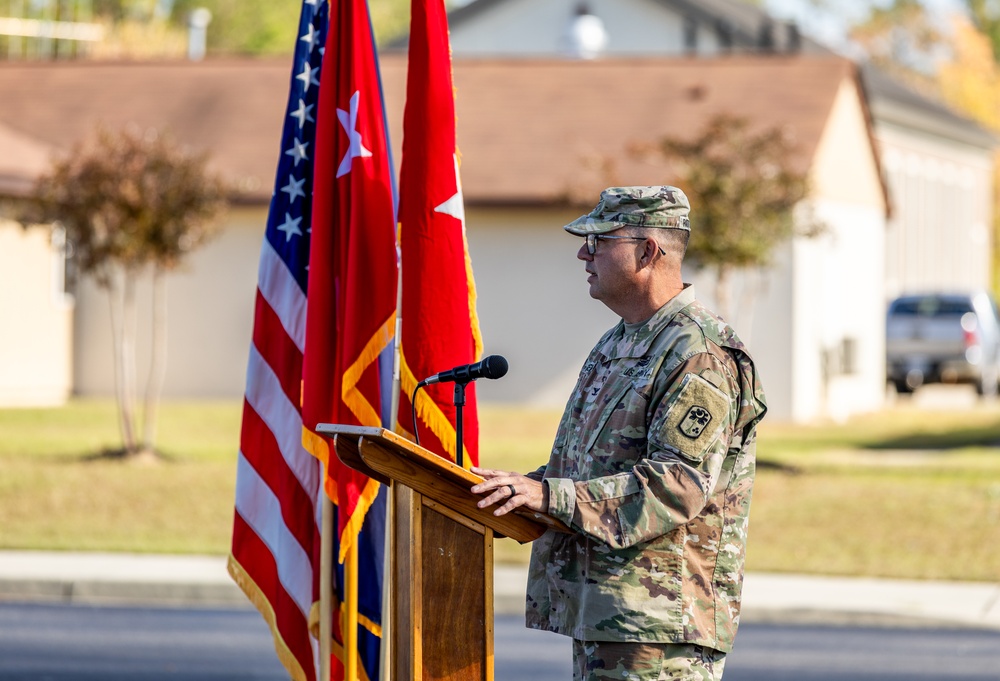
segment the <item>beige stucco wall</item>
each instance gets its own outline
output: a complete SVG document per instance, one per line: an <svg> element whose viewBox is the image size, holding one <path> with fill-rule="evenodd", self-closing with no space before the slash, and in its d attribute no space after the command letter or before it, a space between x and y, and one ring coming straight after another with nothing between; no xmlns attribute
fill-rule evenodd
<svg viewBox="0 0 1000 681"><path fill-rule="evenodd" d="M471 209L467 214L467 233L479 299L478 307L486 354L503 354L510 363L509 374L501 380L485 382L478 389L479 400L519 402L545 406L563 406L575 383L579 369L590 350L605 330L617 322L617 318L599 302L590 298L583 263L575 257L581 241L563 231L562 226L580 215L581 210L501 209Z"/></svg>
<svg viewBox="0 0 1000 681"><path fill-rule="evenodd" d="M841 420L854 413L871 411L882 407L885 394L884 341L885 282L885 202L877 163L858 90L853 81L845 79L839 90L815 156L812 175L814 211L826 230L815 239L798 239L794 244L793 304L794 336L791 371L795 377L791 417L799 422L825 416ZM851 357L843 358L845 347Z"/></svg>
<svg viewBox="0 0 1000 681"><path fill-rule="evenodd" d="M605 307L588 296L583 263L574 257L580 242L560 229L580 211L522 209L487 210L470 208L467 214L469 247L477 283L478 308L486 353L507 356L511 370L503 380L483 382L478 394L483 402L521 402L545 406L562 406L573 385L580 365L597 338L617 320ZM194 397L239 397L243 391L252 324L257 266L265 216L262 210L232 213L221 236L194 255L185 269L169 276L168 374L163 395ZM76 362L76 392L83 395L113 395L114 384L107 294L86 281L78 293ZM140 286L138 375L143 382L149 364L149 281Z"/></svg>
<svg viewBox="0 0 1000 681"><path fill-rule="evenodd" d="M163 397L236 398L242 396L251 334L258 262L266 212L261 209L232 209L219 237L195 252L181 269L168 276L168 368ZM110 317L107 293L86 279L79 288L77 298L74 386L77 394L111 396L114 390ZM142 281L137 291L139 306L137 342L137 368L141 391L148 373L151 332L151 287L148 278Z"/></svg>
<svg viewBox="0 0 1000 681"><path fill-rule="evenodd" d="M71 391L72 299L63 294L62 265L63 261L59 249L53 246L48 227L33 227L27 230L17 224L0 220L0 407L50 406L63 403Z"/></svg>
<svg viewBox="0 0 1000 681"><path fill-rule="evenodd" d="M885 203L880 181L880 171L869 140L869 129L856 82L846 77L840 84L823 133L818 144L810 177L814 195L828 201L842 202L847 204L868 206L883 209Z"/></svg>

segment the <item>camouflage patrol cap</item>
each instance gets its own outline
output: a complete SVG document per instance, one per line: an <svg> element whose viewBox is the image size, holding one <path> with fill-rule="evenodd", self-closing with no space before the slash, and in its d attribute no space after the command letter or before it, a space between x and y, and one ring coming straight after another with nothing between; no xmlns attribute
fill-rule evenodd
<svg viewBox="0 0 1000 681"><path fill-rule="evenodd" d="M690 230L689 214L690 204L685 194L680 189L670 186L636 186L632 187L612 187L604 190L596 207L588 214L580 217L564 227L566 231L578 236L607 233L629 226L636 227Z"/></svg>

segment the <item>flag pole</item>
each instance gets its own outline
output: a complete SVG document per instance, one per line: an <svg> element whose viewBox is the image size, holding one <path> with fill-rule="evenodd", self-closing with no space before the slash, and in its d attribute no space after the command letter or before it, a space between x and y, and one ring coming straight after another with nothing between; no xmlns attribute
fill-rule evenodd
<svg viewBox="0 0 1000 681"><path fill-rule="evenodd" d="M345 602L343 610L346 615L342 635L345 648L345 681L358 681L358 599L358 550L359 536L356 535L348 548L347 561L345 568Z"/></svg>
<svg viewBox="0 0 1000 681"><path fill-rule="evenodd" d="M319 584L320 594L319 645L320 653L319 675L320 681L330 681L331 671L332 639L332 617L333 613L332 602L332 577L333 567L332 563L333 541L333 505L325 490L321 488L321 535L320 580Z"/></svg>
<svg viewBox="0 0 1000 681"><path fill-rule="evenodd" d="M386 496L386 527L384 535L381 629L382 633L380 644L380 681L391 681L392 677L391 663L392 659L393 595L393 580L395 575L393 566L395 541L394 539L396 506L395 495L398 488L394 483L389 483ZM397 315L393 349L393 368L389 430L397 432L401 384L401 346L402 318L401 314L402 296L402 268L401 259L397 256ZM397 249L401 246L397 231Z"/></svg>
<svg viewBox="0 0 1000 681"><path fill-rule="evenodd" d="M382 635L380 645L380 681L391 681L392 675L391 665L392 655L392 636L393 562L393 555L395 524L395 485L389 484L386 501L387 507L387 525L384 535L382 602Z"/></svg>

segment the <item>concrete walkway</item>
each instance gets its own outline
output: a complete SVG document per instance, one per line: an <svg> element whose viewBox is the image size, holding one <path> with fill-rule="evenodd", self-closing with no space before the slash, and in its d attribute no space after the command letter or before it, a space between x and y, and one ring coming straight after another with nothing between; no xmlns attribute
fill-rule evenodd
<svg viewBox="0 0 1000 681"><path fill-rule="evenodd" d="M97 604L252 607L227 574L224 558L215 556L181 556L163 555L0 551L0 600L21 601L29 600ZM744 621L768 621L855 624L938 625L1000 629L1000 584L931 582L750 573L746 578L743 607ZM523 566L497 566L495 572L495 607L498 614L523 614L526 572Z"/></svg>

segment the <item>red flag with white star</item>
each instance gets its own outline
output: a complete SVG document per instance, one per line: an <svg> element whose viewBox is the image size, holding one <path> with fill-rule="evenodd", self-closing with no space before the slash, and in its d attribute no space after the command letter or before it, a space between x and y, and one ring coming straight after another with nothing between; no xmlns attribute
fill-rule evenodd
<svg viewBox="0 0 1000 681"><path fill-rule="evenodd" d="M477 361L483 348L475 308L476 295L466 240L464 207L459 176L453 82L446 12L443 0L412 0L406 106L404 112L400 191L400 244L402 255L402 287L401 390L398 428L412 434L417 428L421 445L451 460L456 460L455 412L452 384L431 384L416 393L417 424L413 422L410 400L417 382L435 373ZM469 385L463 415L464 464L478 464L478 424L474 383Z"/></svg>
<svg viewBox="0 0 1000 681"><path fill-rule="evenodd" d="M323 62L318 108L309 281L309 302L306 327L306 354L303 369L303 424L313 432L318 423L381 426L379 355L391 342L394 335L397 273L392 187L379 79L365 0L331 0L329 32ZM318 452L328 467L326 490L338 506L340 545L342 556L358 523L355 513L363 515L379 484L340 464L335 456ZM308 448L322 450L325 440L313 437Z"/></svg>
<svg viewBox="0 0 1000 681"><path fill-rule="evenodd" d="M391 394L391 371L382 371L381 354L392 345L396 321L397 257L392 176L377 61L366 0L328 0L330 16L317 104L312 222L302 394L303 445L325 464L324 489L336 506L336 556L341 564L335 582L341 613L358 613L358 629L343 629L349 618L335 621L334 634L343 647L340 657L351 676L355 652L369 641L372 651L361 655L365 670L377 677L382 565L381 533L367 546L362 528L379 498L379 483L343 465L315 430L319 423L368 426L382 426L383 403ZM357 575L358 593L353 593L353 575ZM355 556L362 568L352 567Z"/></svg>
<svg viewBox="0 0 1000 681"><path fill-rule="evenodd" d="M378 354L392 340L397 271L391 173L373 45L365 0L303 0L272 200L261 253L238 464L230 573L263 615L274 636L275 649L293 681L315 681L319 674L319 645L311 631L317 623L320 564L320 505L324 493L334 500L338 521L334 553L341 561L348 549L353 560L334 568L334 606L343 618L334 620L334 654L345 666L331 660L332 678L379 679L386 494L374 482L341 466L315 431L317 422L381 425L392 382L378 372ZM319 461L328 464L323 476Z"/></svg>

